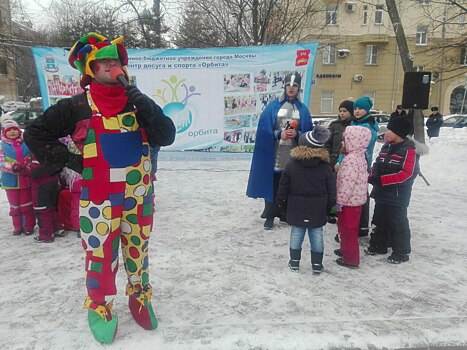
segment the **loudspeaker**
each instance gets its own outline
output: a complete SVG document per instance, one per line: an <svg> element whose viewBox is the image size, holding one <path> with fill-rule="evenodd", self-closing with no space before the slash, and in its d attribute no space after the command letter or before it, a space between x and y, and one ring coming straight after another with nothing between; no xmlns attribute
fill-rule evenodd
<svg viewBox="0 0 467 350"><path fill-rule="evenodd" d="M431 72L406 72L404 76L403 94L402 101L402 105L404 109L426 109L428 108L431 80Z"/></svg>

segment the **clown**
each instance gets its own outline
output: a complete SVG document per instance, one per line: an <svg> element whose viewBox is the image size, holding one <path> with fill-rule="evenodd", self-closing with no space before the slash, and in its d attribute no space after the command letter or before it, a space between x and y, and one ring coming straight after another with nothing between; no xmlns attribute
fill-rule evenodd
<svg viewBox="0 0 467 350"><path fill-rule="evenodd" d="M111 41L99 34L89 33L78 40L69 52L69 63L82 74L81 85L85 91L81 94L61 100L46 110L25 132L25 140L41 164L45 165L50 174L57 173L65 166L82 174L80 205L80 228L83 248L86 256L85 261L87 296L85 306L88 310L89 326L95 339L104 343L112 343L117 330L118 317L112 310L112 300L117 291L115 281L118 265L120 243L128 280L126 293L129 297L129 307L133 317L139 325L146 329L156 329L157 323L151 303L152 288L149 282L148 255L148 243L153 221L153 212L150 151L150 146L165 146L173 143L175 136L175 128L172 120L164 115L160 107L136 87L131 85L124 87L116 82L111 72L112 68L119 67L128 79L126 68L128 57L121 37ZM70 153L67 148L58 138L70 136L82 154Z"/></svg>

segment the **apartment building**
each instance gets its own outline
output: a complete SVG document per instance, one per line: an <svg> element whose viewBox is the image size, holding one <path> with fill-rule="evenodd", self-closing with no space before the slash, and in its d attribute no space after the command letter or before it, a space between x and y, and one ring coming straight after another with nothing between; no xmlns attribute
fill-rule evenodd
<svg viewBox="0 0 467 350"><path fill-rule="evenodd" d="M15 74L15 60L11 46L11 19L9 1L7 0L0 0L0 96L3 96L4 101L13 100L17 99L17 86Z"/></svg>
<svg viewBox="0 0 467 350"><path fill-rule="evenodd" d="M388 112L394 111L396 105L401 103L404 75L395 34L384 0L368 0L364 1L350 0L328 0L321 2L322 8L320 15L322 22L321 30L316 30L316 17L314 21L314 29L304 36L295 39L299 41L320 41L320 46L316 58L310 104L310 109L314 115L336 113L341 100L367 95L373 99L375 108ZM398 0L397 5L415 70L432 72L430 104L439 106L442 113L467 112L466 90L467 82L467 10L467 1Z"/></svg>

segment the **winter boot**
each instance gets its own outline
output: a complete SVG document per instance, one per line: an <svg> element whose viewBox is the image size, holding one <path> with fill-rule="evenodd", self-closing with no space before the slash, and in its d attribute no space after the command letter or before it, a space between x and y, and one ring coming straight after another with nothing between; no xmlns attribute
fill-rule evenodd
<svg viewBox="0 0 467 350"><path fill-rule="evenodd" d="M60 229L56 231L55 230L54 237L65 237L66 233L66 231L62 229Z"/></svg>
<svg viewBox="0 0 467 350"><path fill-rule="evenodd" d="M322 264L323 257L323 253L319 253L311 251L311 261L313 273L314 275L318 275L321 274L324 268Z"/></svg>
<svg viewBox="0 0 467 350"><path fill-rule="evenodd" d="M264 229L267 230L271 230L273 227L274 222L274 218L267 218L265 221L264 225Z"/></svg>
<svg viewBox="0 0 467 350"><path fill-rule="evenodd" d="M370 244L370 245L368 248L364 249L364 252L368 255L372 256L381 254L382 255L387 254L388 252L387 247L386 249L382 248L379 248L375 246Z"/></svg>
<svg viewBox="0 0 467 350"><path fill-rule="evenodd" d="M388 262L392 264L401 264L401 263L409 261L409 255L405 254L402 255L394 254L394 251L387 259Z"/></svg>
<svg viewBox="0 0 467 350"><path fill-rule="evenodd" d="M334 252L334 254L341 257L342 255L341 251L339 250L341 249L335 249Z"/></svg>
<svg viewBox="0 0 467 350"><path fill-rule="evenodd" d="M291 271L295 272L299 271L299 267L301 256L301 249L289 249L290 253L290 259L288 263L288 265Z"/></svg>
<svg viewBox="0 0 467 350"><path fill-rule="evenodd" d="M360 266L356 265L352 265L345 262L342 258L338 258L337 260L336 258L336 263L341 266L353 269L356 269Z"/></svg>
<svg viewBox="0 0 467 350"><path fill-rule="evenodd" d="M143 289L146 289L142 291L137 288L132 286L131 284L127 284L126 293L129 297L129 308L133 317L139 326L147 330L153 330L157 328L158 324L157 320L154 313L151 303L152 288L149 284Z"/></svg>
<svg viewBox="0 0 467 350"><path fill-rule="evenodd" d="M105 343L112 343L115 337L117 332L118 322L118 315L112 315L112 303L102 305L92 302L89 296L86 300L84 307L88 309L88 323L91 331L94 337L98 342Z"/></svg>
<svg viewBox="0 0 467 350"><path fill-rule="evenodd" d="M52 243L54 241L54 237L47 238L43 238L39 236L37 236L33 238L36 243Z"/></svg>

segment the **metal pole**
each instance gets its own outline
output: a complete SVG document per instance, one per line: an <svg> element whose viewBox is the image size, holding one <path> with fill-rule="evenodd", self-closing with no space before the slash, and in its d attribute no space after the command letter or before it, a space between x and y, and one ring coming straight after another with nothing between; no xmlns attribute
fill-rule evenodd
<svg viewBox="0 0 467 350"><path fill-rule="evenodd" d="M461 108L460 114L464 113L463 112L466 99L467 91L467 73L463 74L465 75L464 92Z"/></svg>

